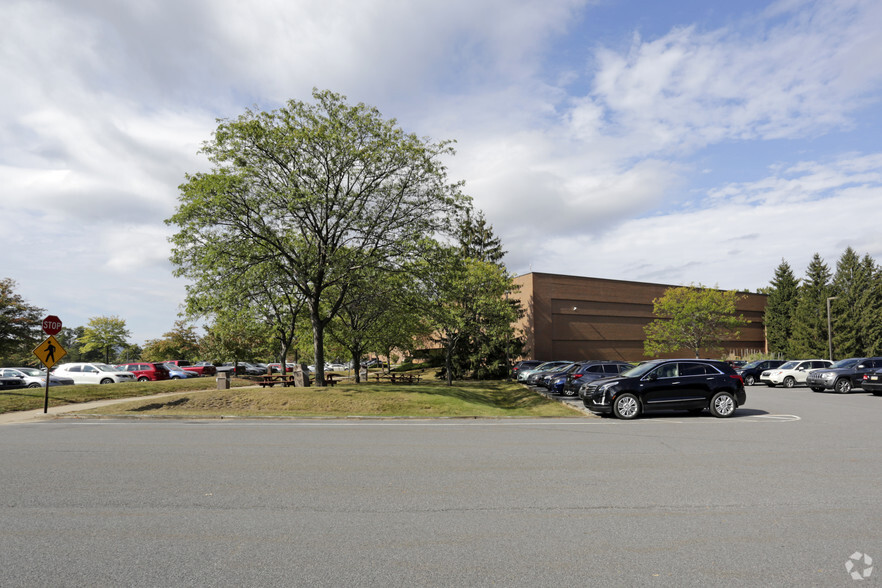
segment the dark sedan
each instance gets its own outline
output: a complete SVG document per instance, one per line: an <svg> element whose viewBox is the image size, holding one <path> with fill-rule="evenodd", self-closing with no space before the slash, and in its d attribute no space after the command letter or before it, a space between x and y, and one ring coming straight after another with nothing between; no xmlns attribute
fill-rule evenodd
<svg viewBox="0 0 882 588"><path fill-rule="evenodd" d="M624 372L618 377L598 379L579 389L579 394L587 409L600 414L611 414L622 419L634 419L644 412L655 410L685 410L697 415L707 408L714 417L731 417L737 408L745 403L746 397L743 381L731 366L722 361L691 359L668 359L649 361Z"/></svg>
<svg viewBox="0 0 882 588"><path fill-rule="evenodd" d="M872 373L865 375L861 386L864 390L868 391L877 396L882 396L882 368Z"/></svg>

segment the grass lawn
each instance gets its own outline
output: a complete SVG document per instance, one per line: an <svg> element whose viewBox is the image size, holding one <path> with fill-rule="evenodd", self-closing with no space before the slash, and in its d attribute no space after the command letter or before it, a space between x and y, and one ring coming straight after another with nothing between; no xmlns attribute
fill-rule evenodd
<svg viewBox="0 0 882 588"><path fill-rule="evenodd" d="M198 378L152 382L138 382L102 385L80 385L54 386L49 388L49 406L60 406L96 400L136 397L172 392L184 392L213 389L217 386L215 377ZM24 388L0 393L0 414L15 411L42 409L44 405L45 392L44 388ZM254 384L247 380L235 378L231 382L231 386L249 386Z"/></svg>
<svg viewBox="0 0 882 588"><path fill-rule="evenodd" d="M141 400L90 410L89 414L131 416L144 415L196 417L244 416L331 417L571 417L585 415L562 404L539 395L516 383L499 381L479 382L457 382L449 387L443 382L429 381L416 384L367 383L342 383L330 388L254 387L225 390L188 391L180 395L158 400Z"/></svg>

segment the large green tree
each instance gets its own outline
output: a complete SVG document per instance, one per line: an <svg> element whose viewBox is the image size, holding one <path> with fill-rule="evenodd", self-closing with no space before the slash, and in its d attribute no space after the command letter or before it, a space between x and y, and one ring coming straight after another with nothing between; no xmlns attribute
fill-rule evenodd
<svg viewBox="0 0 882 588"><path fill-rule="evenodd" d="M142 358L147 361L157 362L171 360L184 360L195 361L199 359L200 339L195 327L186 320L177 320L170 331L163 334L162 338L149 340L146 343L142 351Z"/></svg>
<svg viewBox="0 0 882 588"><path fill-rule="evenodd" d="M824 357L828 356L827 302L827 298L831 296L830 283L831 275L828 267L819 254L815 253L806 270L806 275L799 288L799 297L793 319L793 334L791 351L793 356L800 359L806 359Z"/></svg>
<svg viewBox="0 0 882 588"><path fill-rule="evenodd" d="M848 247L838 261L831 285L831 295L836 297L831 306L832 338L834 358L839 359L866 355L869 345L869 336L864 319L868 311L865 294L871 287L873 266L863 262L853 248Z"/></svg>
<svg viewBox="0 0 882 588"><path fill-rule="evenodd" d="M736 305L740 295L735 291L725 291L706 288L700 284L666 289L664 295L653 301L655 319L644 328L645 334L644 351L649 356L686 349L698 359L702 351L718 351L722 349L721 343L727 339L736 339L739 334L739 328L748 323L741 315L737 314Z"/></svg>
<svg viewBox="0 0 882 588"><path fill-rule="evenodd" d="M41 332L41 326L44 310L30 304L19 294L15 290L17 285L15 281L9 278L2 278L0 282L0 358L7 358L13 356L19 357L30 353L40 340Z"/></svg>
<svg viewBox="0 0 882 588"><path fill-rule="evenodd" d="M793 318L798 300L799 282L795 276L788 262L782 260L781 264L776 268L775 275L768 290L768 298L764 316L764 322L769 351L773 354L781 356L789 356L791 343L793 324Z"/></svg>
<svg viewBox="0 0 882 588"><path fill-rule="evenodd" d="M178 229L173 238L172 260L178 267L177 274L196 280L219 257L233 258L241 267L269 263L306 302L313 331L313 345L319 386L323 382L324 331L348 296L350 286L366 268L396 268L414 256L419 243L448 227L448 219L455 210L467 204L458 184L449 182L442 158L454 153L449 142L436 143L406 132L393 120L385 120L374 107L347 104L345 97L329 91L313 91L313 104L291 99L286 106L272 112L247 111L236 119L220 121L212 139L202 146L213 166L210 172L190 175L182 186L178 211L167 221Z"/></svg>
<svg viewBox="0 0 882 588"><path fill-rule="evenodd" d="M862 319L862 325L867 339L866 356L877 356L882 355L882 267L876 264L869 255L865 255L862 262L869 276L868 285L863 293L861 305L866 311Z"/></svg>
<svg viewBox="0 0 882 588"><path fill-rule="evenodd" d="M116 316L107 316L103 317L91 317L80 339L82 352L87 352L95 350L103 353L104 362L109 364L111 355L115 350L124 348L128 345L127 340L131 335L126 326L126 321Z"/></svg>

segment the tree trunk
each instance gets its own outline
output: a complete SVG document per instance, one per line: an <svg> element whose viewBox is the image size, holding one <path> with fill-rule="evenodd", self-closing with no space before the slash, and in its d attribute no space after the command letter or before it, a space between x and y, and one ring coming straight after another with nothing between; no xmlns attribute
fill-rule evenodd
<svg viewBox="0 0 882 588"><path fill-rule="evenodd" d="M313 328L314 342L314 353L316 373L314 379L315 386L324 387L324 355L323 338L324 324L320 319L318 312L317 301L310 301L310 316Z"/></svg>

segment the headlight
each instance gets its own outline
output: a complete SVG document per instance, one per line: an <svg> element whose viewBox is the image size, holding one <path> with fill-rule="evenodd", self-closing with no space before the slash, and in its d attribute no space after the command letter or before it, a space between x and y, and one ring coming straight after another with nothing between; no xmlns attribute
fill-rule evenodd
<svg viewBox="0 0 882 588"><path fill-rule="evenodd" d="M826 380L832 379L834 376L834 374L829 372L826 372L819 374L820 377Z"/></svg>

